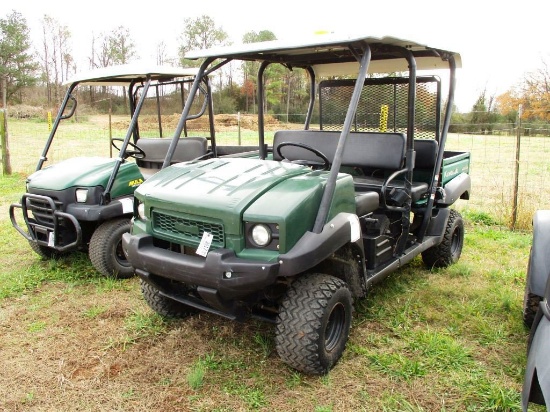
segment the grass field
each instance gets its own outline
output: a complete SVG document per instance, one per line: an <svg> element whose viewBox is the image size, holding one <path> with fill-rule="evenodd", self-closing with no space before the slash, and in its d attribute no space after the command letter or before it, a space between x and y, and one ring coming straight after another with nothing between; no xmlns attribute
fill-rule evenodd
<svg viewBox="0 0 550 412"><path fill-rule="evenodd" d="M515 228L525 230L531 230L531 221L534 211L538 209L550 209L550 167L547 160L550 156L550 138L522 136L520 147L520 163L516 162L517 136L506 136L449 134L446 150L467 151L471 153L472 197L466 207L488 214L495 222L507 226L511 226L516 167L518 171L517 216ZM89 156L110 156L109 137L123 138L129 120L122 116L114 116L109 129L108 116L91 116L78 123L70 121L61 124L58 134L48 156L51 163L78 155ZM10 148L13 170L26 174L34 171L48 135L47 123L24 120L10 120L9 126L10 140ZM217 140L220 145L238 145L239 139L242 145L257 145L257 131L224 126L217 133ZM266 141L270 142L278 125L274 124L266 133ZM158 131L143 129L141 134L158 136ZM167 127L164 131L164 136L172 136L173 130ZM191 135L207 135L205 131L191 131ZM293 127L281 123L280 128Z"/></svg>
<svg viewBox="0 0 550 412"><path fill-rule="evenodd" d="M366 298L356 302L350 340L341 362L325 377L305 376L285 366L274 351L273 326L255 321L237 324L206 313L183 320L165 321L143 302L137 278L119 281L99 277L85 256L77 253L55 261L40 260L10 225L7 210L10 203L18 200L24 188L24 176L33 169L45 140L32 133L17 136L22 125L13 124L11 146L14 169L22 173L0 179L0 278L0 410L13 411L144 411L423 411L519 411L528 332L521 322L521 307L531 236L528 231L511 232L494 223L497 219L481 207L462 201L458 204L467 222L465 245L460 262L445 270L426 270L419 258L374 288ZM108 137L96 126L97 134L84 139L88 151L108 150ZM460 136L449 142L457 150L478 149L483 138ZM75 156L76 148L55 153L56 159ZM472 174L480 172L481 164L472 162ZM495 150L485 149L487 159L495 157ZM22 139L32 143L23 149ZM32 162L17 159L32 157ZM46 127L39 123L32 127Z"/></svg>

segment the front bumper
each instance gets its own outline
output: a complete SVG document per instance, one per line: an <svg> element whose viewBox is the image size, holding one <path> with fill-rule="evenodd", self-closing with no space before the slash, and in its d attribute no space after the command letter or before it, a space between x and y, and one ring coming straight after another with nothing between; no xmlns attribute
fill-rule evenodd
<svg viewBox="0 0 550 412"><path fill-rule="evenodd" d="M186 255L153 246L153 236L145 234L133 235L125 233L122 239L123 250L131 264L142 278L146 278L153 274L166 278L216 291L222 299L232 299L242 297L262 289L275 282L279 272L279 262L274 263L248 260L238 258L232 250L224 249L211 250L205 258L191 255Z"/></svg>
<svg viewBox="0 0 550 412"><path fill-rule="evenodd" d="M243 297L262 290L276 282L277 278L288 278L305 272L321 262L351 240L351 222L358 220L355 215L341 213L326 225L321 233L306 232L292 250L279 256L276 262L270 262L239 258L233 250L222 248L209 251L206 258L183 254L154 246L154 237L145 233L133 235L129 233L123 234L122 243L124 252L139 276L146 281L152 282L151 275L169 279L200 288L206 297L207 292L224 301Z"/></svg>

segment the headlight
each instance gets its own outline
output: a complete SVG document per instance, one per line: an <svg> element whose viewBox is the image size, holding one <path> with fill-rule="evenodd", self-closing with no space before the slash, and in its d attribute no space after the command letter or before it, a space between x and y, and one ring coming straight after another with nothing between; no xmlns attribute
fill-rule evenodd
<svg viewBox="0 0 550 412"><path fill-rule="evenodd" d="M267 246L271 241L272 237L271 230L267 225L263 224L258 224L252 227L251 233L252 239L257 246L263 247Z"/></svg>
<svg viewBox="0 0 550 412"><path fill-rule="evenodd" d="M144 219L146 218L145 213L145 207L144 203L139 202L137 209L138 215L140 219Z"/></svg>
<svg viewBox="0 0 550 412"><path fill-rule="evenodd" d="M88 189L76 189L76 193L75 191L76 197L76 201L79 203L85 203L87 199L88 193Z"/></svg>

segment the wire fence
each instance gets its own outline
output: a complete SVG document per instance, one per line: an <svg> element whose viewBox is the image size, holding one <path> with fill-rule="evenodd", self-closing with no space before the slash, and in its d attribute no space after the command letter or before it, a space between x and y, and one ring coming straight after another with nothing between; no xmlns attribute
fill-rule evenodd
<svg viewBox="0 0 550 412"><path fill-rule="evenodd" d="M471 153L471 165L470 173L472 180L472 191L470 200L461 206L490 215L497 223L519 229L530 229L532 217L535 211L539 209L550 209L550 186L549 182L550 174L550 139L546 136L526 136L515 132L508 135L449 134L446 149L453 150L467 151Z"/></svg>
<svg viewBox="0 0 550 412"><path fill-rule="evenodd" d="M495 128L501 132L491 134L461 133L449 133L446 150L471 152L470 174L472 179L472 191L470 200L460 200L455 207L485 216L496 223L517 229L530 230L532 217L537 209L550 209L550 125L538 126L535 134L532 127L522 128L519 133L513 125L502 125ZM109 122L104 116L77 123L69 123L60 128L48 156L48 164L78 156L110 156L110 135L121 138L125 135L128 122L124 117ZM25 120L10 121L9 132L12 170L24 174L29 174L34 171L48 135L48 123ZM235 122L228 122L226 114L223 124L216 124L217 143L223 145L252 145L257 143L257 131L252 123L244 123L244 117L234 116ZM269 144L276 129L300 129L300 125L281 122L269 123L265 141ZM190 130L191 135L208 135L206 129ZM166 133L167 139L172 134Z"/></svg>

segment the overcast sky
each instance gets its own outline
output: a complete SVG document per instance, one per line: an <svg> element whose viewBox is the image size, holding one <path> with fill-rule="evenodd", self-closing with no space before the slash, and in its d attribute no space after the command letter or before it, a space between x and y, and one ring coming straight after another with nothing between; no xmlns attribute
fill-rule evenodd
<svg viewBox="0 0 550 412"><path fill-rule="evenodd" d="M280 39L307 36L317 31L332 31L347 34L358 34L399 37L461 53L463 65L459 72L456 102L462 112L470 110L480 92L485 88L489 94L501 94L520 81L526 73L541 68L543 60L550 63L550 0L524 0L520 2L502 2L465 0L453 2L442 0L419 1L409 0L347 0L341 1L273 0L269 1L233 0L212 0L168 2L161 3L132 0L96 0L85 2L70 0L20 0L3 9L4 16L15 9L27 19L33 39L38 47L41 40L41 19L46 14L69 28L73 41L73 53L81 70L88 69L85 58L90 55L92 35L98 36L101 32L109 32L121 25L127 27L133 37L139 56L144 60L155 61L156 45L163 40L167 45L167 54L176 57L178 43L185 19L208 15L226 32L234 43L239 43L244 33L251 31L270 30Z"/></svg>

